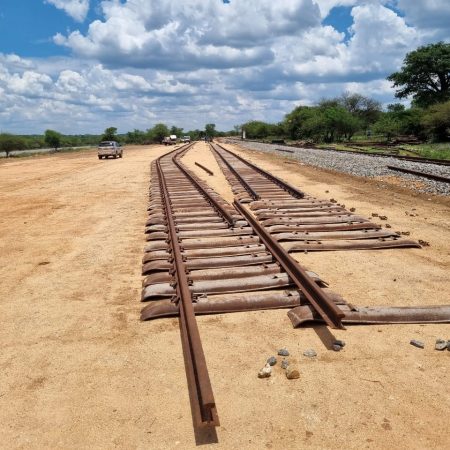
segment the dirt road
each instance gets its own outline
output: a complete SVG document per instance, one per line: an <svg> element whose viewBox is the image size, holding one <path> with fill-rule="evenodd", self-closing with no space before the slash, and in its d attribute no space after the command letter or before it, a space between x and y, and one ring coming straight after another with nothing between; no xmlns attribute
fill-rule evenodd
<svg viewBox="0 0 450 450"><path fill-rule="evenodd" d="M293 330L284 311L264 311L198 318L221 424L217 431L217 444L212 435L193 436L177 319L167 319L146 323L139 323L141 268L150 161L168 150L162 146L126 149L123 160L98 161L94 151L0 162L0 317L0 448L123 449L184 449L210 442L212 448L356 448L449 448L450 440L448 430L450 354L432 350L436 337L450 338L449 325L356 327L334 333L348 344L340 354L327 350L323 342L331 337L324 327ZM388 216L392 227L411 230L411 238L428 240L432 246L419 250L396 250L381 252L335 252L311 255L303 262L330 282L332 289L358 304L449 304L449 205L445 202L377 188L377 184L296 165L284 165L282 160L251 153L252 159L315 195L333 197L367 215L375 211ZM255 375L266 359L283 346L289 349L302 374L300 380L287 380L278 365L272 378L260 381ZM219 175L219 170L203 143L184 160L206 179L210 177L193 164L194 160L204 163ZM230 195L223 178L209 179L217 190ZM411 337L426 341L425 351L409 346ZM303 358L302 351L313 347L319 355L314 359Z"/></svg>

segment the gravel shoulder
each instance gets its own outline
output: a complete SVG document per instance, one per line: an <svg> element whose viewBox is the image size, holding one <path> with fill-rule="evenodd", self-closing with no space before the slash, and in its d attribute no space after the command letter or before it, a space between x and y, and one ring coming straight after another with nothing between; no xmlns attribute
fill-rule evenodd
<svg viewBox="0 0 450 450"><path fill-rule="evenodd" d="M125 149L123 160L98 161L95 151L0 162L0 284L2 325L0 329L0 431L2 448L186 449L202 444L207 448L314 448L376 448L447 449L450 445L447 419L450 403L446 390L450 380L450 353L431 350L437 337L450 339L449 325L411 325L376 327L353 327L333 334L348 343L340 354L327 349L331 334L324 326L293 330L284 309L202 317L198 321L222 425L217 430L218 444L211 435L193 435L177 318L139 323L141 279L140 274L151 160L172 149L158 146ZM387 215L394 229L409 230L412 238L429 240L430 247L400 251L311 254L303 262L330 282L331 288L357 304L449 304L449 205L446 198L422 196L400 188L388 189L377 180L354 179L329 171L293 164L279 157L245 151L246 157L318 197L331 196L365 214L376 212ZM229 196L229 188L207 146L198 144L184 160L219 192ZM283 347L288 348L301 373L299 380L287 380L277 363L272 378L261 380L256 375L267 358ZM426 342L424 351L408 345L412 337ZM212 178L195 165L193 159L208 166L215 174ZM319 356L310 359L301 355L307 348L314 348Z"/></svg>
<svg viewBox="0 0 450 450"><path fill-rule="evenodd" d="M387 157L370 156L362 154L356 154L319 149L295 148L287 146L245 141L240 141L239 146L250 150L254 150L266 153L281 154L288 159L292 159L316 167L361 177L375 178L385 182L420 192L441 195L450 195L450 184L388 169L388 165L432 174L450 178L450 166L443 166L410 161ZM276 149L288 150L290 152L281 152ZM237 141L227 140L226 142L233 143Z"/></svg>

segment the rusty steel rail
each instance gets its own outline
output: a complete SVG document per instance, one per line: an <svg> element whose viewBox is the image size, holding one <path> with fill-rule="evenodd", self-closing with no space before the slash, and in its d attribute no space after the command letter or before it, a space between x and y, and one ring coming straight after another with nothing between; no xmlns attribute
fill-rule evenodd
<svg viewBox="0 0 450 450"><path fill-rule="evenodd" d="M161 189L161 195L166 217L170 244L172 249L173 265L180 316L180 327L184 357L194 423L197 427L207 425L218 426L219 424L214 397L198 328L195 316L189 284L178 238L166 181L159 158L156 163Z"/></svg>
<svg viewBox="0 0 450 450"><path fill-rule="evenodd" d="M221 144L215 144L221 149L226 152L230 154L234 157L271 181L289 193L295 198L303 198L306 194L302 191L301 191L294 186L284 181L272 174L264 170L252 163L246 160L240 156L229 150L224 148Z"/></svg>
<svg viewBox="0 0 450 450"><path fill-rule="evenodd" d="M181 152L172 157L173 162L183 173L196 187L200 191L204 197L225 220L229 226L233 226L235 223L235 219L211 196L207 192L202 185L198 182L197 178L193 176L190 172L186 170L184 166L178 162L177 158L181 157ZM189 149L193 144L191 144L183 149L183 153Z"/></svg>
<svg viewBox="0 0 450 450"><path fill-rule="evenodd" d="M388 169L401 172L418 176L446 183L450 183L450 178L425 172L415 170L407 169L401 167L388 165L387 167Z"/></svg>
<svg viewBox="0 0 450 450"><path fill-rule="evenodd" d="M330 327L343 329L344 327L341 320L345 315L327 295L311 278L306 272L283 248L264 228L242 205L241 203L235 200L234 205L238 211L247 221L262 241L296 285L305 295L307 299L322 318Z"/></svg>
<svg viewBox="0 0 450 450"><path fill-rule="evenodd" d="M253 199L254 200L259 200L260 198L259 194L253 189L250 185L221 154L215 149L213 144L210 144L215 153L216 153L228 168L239 181L248 193ZM222 148L224 147L218 146Z"/></svg>
<svg viewBox="0 0 450 450"><path fill-rule="evenodd" d="M195 162L195 165L199 167L209 174L209 175L213 176L214 174L211 170L201 164L197 162Z"/></svg>
<svg viewBox="0 0 450 450"><path fill-rule="evenodd" d="M277 149L274 150L287 153L291 153L292 154L296 152L292 150L290 150L277 148Z"/></svg>

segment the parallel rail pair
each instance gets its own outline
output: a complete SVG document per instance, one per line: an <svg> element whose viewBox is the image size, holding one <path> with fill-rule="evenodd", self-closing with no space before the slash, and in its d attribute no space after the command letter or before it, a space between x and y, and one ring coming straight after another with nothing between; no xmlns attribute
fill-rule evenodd
<svg viewBox="0 0 450 450"><path fill-rule="evenodd" d="M180 329L194 424L197 428L205 425L217 426L219 422L210 380L196 320L195 313L222 311L230 311L300 306L306 302L312 305L327 324L335 328L343 328L341 320L344 315L336 305L336 295L326 293L319 285L324 285L318 277L302 268L258 222L239 201L235 201L233 208L222 200L190 172L178 159L190 148L185 146L161 157L155 162L151 193L150 216L147 225L149 244L146 249L143 273L149 276L144 281L143 300L151 303L141 311L143 319L176 313L180 319ZM235 293L249 292L237 299Z"/></svg>

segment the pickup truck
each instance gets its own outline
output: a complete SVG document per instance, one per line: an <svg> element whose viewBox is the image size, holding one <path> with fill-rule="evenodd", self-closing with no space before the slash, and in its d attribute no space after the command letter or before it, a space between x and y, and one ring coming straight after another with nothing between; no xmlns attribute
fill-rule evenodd
<svg viewBox="0 0 450 450"><path fill-rule="evenodd" d="M184 136L181 138L181 142L184 143L190 143L191 141L191 140L190 136L186 135L187 136Z"/></svg>
<svg viewBox="0 0 450 450"><path fill-rule="evenodd" d="M173 145L177 143L177 136L175 135L171 135L169 136L164 138L162 142L162 144L167 145Z"/></svg>
<svg viewBox="0 0 450 450"><path fill-rule="evenodd" d="M99 144L98 149L98 158L100 159L105 158L107 159L111 155L114 159L118 157L122 158L123 154L123 150L119 143L115 141L104 141Z"/></svg>

